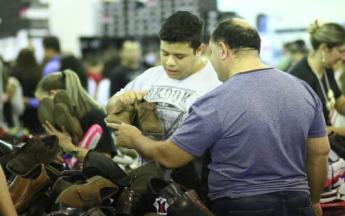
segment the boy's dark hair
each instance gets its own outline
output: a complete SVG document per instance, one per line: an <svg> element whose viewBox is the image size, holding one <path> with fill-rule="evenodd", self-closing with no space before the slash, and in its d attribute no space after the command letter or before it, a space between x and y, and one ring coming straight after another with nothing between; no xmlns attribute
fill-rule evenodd
<svg viewBox="0 0 345 216"><path fill-rule="evenodd" d="M60 52L60 44L58 38L53 36L48 36L43 39L43 44L44 48L48 49L52 49L58 52Z"/></svg>
<svg viewBox="0 0 345 216"><path fill-rule="evenodd" d="M197 16L187 11L177 11L171 15L164 21L159 32L159 36L160 40L166 41L172 43L184 43L188 42L195 52L202 43L204 32L204 21Z"/></svg>
<svg viewBox="0 0 345 216"><path fill-rule="evenodd" d="M232 19L228 19L219 23L216 27L211 36L212 41L217 42L221 41L228 45L235 55L236 54L241 51L248 50L257 50L260 54L261 39L256 29L252 28L244 27L237 24Z"/></svg>

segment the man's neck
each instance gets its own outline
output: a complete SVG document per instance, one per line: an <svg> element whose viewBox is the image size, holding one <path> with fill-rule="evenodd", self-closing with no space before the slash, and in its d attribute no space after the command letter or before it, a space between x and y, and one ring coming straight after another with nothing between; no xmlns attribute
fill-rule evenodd
<svg viewBox="0 0 345 216"><path fill-rule="evenodd" d="M231 69L229 72L229 79L232 75L233 76L240 73L249 71L262 69L267 68L269 68L269 66L262 63L259 58L255 57L245 57L247 58L240 59L234 60L236 61L231 62Z"/></svg>

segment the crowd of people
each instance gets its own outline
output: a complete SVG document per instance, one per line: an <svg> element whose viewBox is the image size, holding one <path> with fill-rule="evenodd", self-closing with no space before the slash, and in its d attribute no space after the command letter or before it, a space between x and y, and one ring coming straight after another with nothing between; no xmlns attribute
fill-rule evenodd
<svg viewBox="0 0 345 216"><path fill-rule="evenodd" d="M158 36L160 40L160 65L146 69L142 63L140 42L126 39L121 46L119 64L109 70L101 58L86 59L85 64L73 55L62 52L58 38L49 36L43 39L45 58L42 65L37 64L33 50L29 48L21 50L16 60L7 68L2 60L0 67L2 73L3 105L1 119L3 128L20 127L28 128L30 135L58 137L59 152L54 163L64 164L64 169L83 170L83 163L90 163L90 153L97 151L107 158L112 158L126 149L140 155L140 167L155 161L164 171L163 181L171 182L176 174L191 166L193 171L186 174L185 178L199 179L205 190L198 190L196 184L182 185L187 189L195 189L205 206L197 215L301 215L322 215L321 199L328 173L330 145L328 135L334 132L345 137L345 127L341 121L341 115L345 115L344 81L345 43L345 27L336 23L312 24L309 30L312 51L308 52L304 41L298 40L285 46L291 54L288 59L275 67L263 63L260 59L261 40L258 30L240 18L227 19L218 23L207 42L209 55L205 61L204 20L188 11L177 11L168 17L161 26ZM0 203L0 214L7 215L16 215L10 198L12 192L7 190L6 177L0 171L0 186L4 189ZM171 213L173 208L182 215L176 203L171 203L163 210L158 207L156 214ZM112 176L115 171L102 167L102 177ZM124 170L133 179L133 170ZM148 122L149 126L143 126L142 121ZM18 155L26 152L18 150ZM7 164L1 164L4 170Z"/></svg>

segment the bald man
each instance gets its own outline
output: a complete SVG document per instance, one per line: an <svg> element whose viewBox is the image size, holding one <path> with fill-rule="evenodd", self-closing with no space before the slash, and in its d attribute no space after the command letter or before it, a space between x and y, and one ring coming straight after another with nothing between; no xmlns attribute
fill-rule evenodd
<svg viewBox="0 0 345 216"><path fill-rule="evenodd" d="M229 19L221 22L212 33L209 45L211 62L223 84L199 99L190 107L188 115L171 137L164 141L153 141L146 137L135 127L125 124L108 124L117 130L117 144L124 147L137 150L144 158L155 160L166 167L171 168L181 167L196 157L208 152L210 156L209 173L207 177L211 210L217 215L286 215L290 216L322 214L319 202L327 173L327 158L329 147L326 128L322 112L322 105L318 97L308 84L292 76L277 69L269 67L261 62L259 57L261 40L257 31L245 21L238 19Z"/></svg>

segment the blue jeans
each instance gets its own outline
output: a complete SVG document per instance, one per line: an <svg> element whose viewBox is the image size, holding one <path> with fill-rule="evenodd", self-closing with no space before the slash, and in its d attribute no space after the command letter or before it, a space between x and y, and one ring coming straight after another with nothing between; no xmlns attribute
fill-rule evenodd
<svg viewBox="0 0 345 216"><path fill-rule="evenodd" d="M313 210L309 194L304 192L286 192L277 192L258 195L242 198L237 198L233 199L226 197L221 198L211 201L211 211L218 216L314 216L315 214L314 210Z"/></svg>

